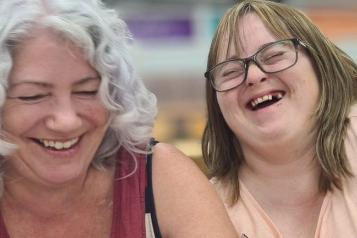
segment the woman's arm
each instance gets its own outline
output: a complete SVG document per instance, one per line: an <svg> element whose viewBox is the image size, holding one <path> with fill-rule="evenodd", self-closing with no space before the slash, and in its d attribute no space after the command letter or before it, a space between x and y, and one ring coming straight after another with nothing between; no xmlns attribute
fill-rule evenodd
<svg viewBox="0 0 357 238"><path fill-rule="evenodd" d="M166 238L229 238L238 237L231 223L223 205L213 187L205 176L199 169L192 160L187 157L174 147L167 144L160 143L154 146L153 163L153 187L154 197L158 221L162 236Z"/></svg>

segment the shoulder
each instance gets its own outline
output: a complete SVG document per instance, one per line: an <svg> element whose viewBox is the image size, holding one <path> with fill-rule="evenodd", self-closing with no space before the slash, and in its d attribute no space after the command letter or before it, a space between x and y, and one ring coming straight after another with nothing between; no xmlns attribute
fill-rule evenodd
<svg viewBox="0 0 357 238"><path fill-rule="evenodd" d="M212 185L194 162L173 146L163 143L159 143L153 147L153 186L155 205L160 229L163 237L190 237L221 238L235 237L234 229L217 194Z"/></svg>
<svg viewBox="0 0 357 238"><path fill-rule="evenodd" d="M160 166L164 166L168 169L172 166L174 166L175 170L182 166L183 167L189 167L194 166L196 170L196 167L193 161L184 154L174 146L169 144L163 143L157 143L153 148L153 156L155 165Z"/></svg>
<svg viewBox="0 0 357 238"><path fill-rule="evenodd" d="M159 143L154 146L153 151L153 178L155 183L155 177L160 183L156 185L165 185L162 181L166 181L166 183L170 183L175 184L175 190L181 189L181 185L183 186L182 189L189 183L193 185L194 183L203 184L206 186L212 186L209 182L207 177L203 173L191 158L188 157L179 150L174 146L169 144ZM171 184L166 184L169 186Z"/></svg>
<svg viewBox="0 0 357 238"><path fill-rule="evenodd" d="M225 181L217 179L218 178L214 177L210 179L210 181L214 187L220 198L226 207L228 207L230 195L230 188L229 183L226 183Z"/></svg>
<svg viewBox="0 0 357 238"><path fill-rule="evenodd" d="M164 156L169 155L184 156L184 154L174 146L173 145L160 142L153 147L153 153L155 154L155 158Z"/></svg>
<svg viewBox="0 0 357 238"><path fill-rule="evenodd" d="M188 157L173 145L165 143L160 142L156 144L153 147L153 153L155 154L155 158L167 158L167 156L171 156L168 158L177 159L183 159L188 158Z"/></svg>
<svg viewBox="0 0 357 238"><path fill-rule="evenodd" d="M186 183L198 183L209 184L208 180L192 160L175 147L175 146L163 143L159 143L154 146L153 151L153 179L154 185L158 186L166 187L167 186L170 190L174 188L176 192L181 189L185 189ZM172 185L176 185L173 188Z"/></svg>

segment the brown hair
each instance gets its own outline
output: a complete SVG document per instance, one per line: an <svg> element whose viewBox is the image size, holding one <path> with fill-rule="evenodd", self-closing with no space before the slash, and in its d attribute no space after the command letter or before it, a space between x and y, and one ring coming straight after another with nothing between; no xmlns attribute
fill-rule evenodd
<svg viewBox="0 0 357 238"><path fill-rule="evenodd" d="M228 38L228 45L234 44L239 45L238 28L238 22L245 14L253 12L262 20L265 25L278 39L297 38L307 44L307 50L314 65L317 74L320 96L315 115L316 157L322 169L320 180L320 190L325 191L331 189L332 184L341 189L341 178L352 176L350 171L344 147L344 139L348 122L348 115L351 105L357 101L357 66L350 57L324 36L304 13L287 5L265 0L246 0L236 4L228 10L221 20L212 42L208 58L207 70L217 64L217 58L222 42ZM239 196L238 169L244 160L244 156L239 141L225 122L217 102L216 93L207 79L206 84L206 98L208 118L202 140L202 150L204 160L209 170L210 176L226 181L230 184L232 204L238 200Z"/></svg>

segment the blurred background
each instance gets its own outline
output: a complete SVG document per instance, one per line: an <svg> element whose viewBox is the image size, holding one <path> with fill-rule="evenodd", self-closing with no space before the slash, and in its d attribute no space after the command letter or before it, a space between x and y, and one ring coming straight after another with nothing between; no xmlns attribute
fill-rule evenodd
<svg viewBox="0 0 357 238"><path fill-rule="evenodd" d="M158 140L174 144L195 161L205 173L206 169L202 163L200 141L205 122L204 84L205 80L203 76L205 69L208 51L213 34L221 16L236 1L230 0L104 0L107 5L115 8L127 23L134 37L134 43L132 49L133 58L139 72L148 88L156 94L158 99L159 112L154 130L154 135ZM357 0L283 0L279 1L299 8L309 15L325 34L357 61Z"/></svg>

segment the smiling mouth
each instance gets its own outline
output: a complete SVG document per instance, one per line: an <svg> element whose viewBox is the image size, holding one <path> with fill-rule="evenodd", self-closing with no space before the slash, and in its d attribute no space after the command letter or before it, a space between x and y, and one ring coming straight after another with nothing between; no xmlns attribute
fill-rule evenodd
<svg viewBox="0 0 357 238"><path fill-rule="evenodd" d="M44 139L38 139L32 138L33 141L47 149L59 151L63 151L68 150L72 148L77 144L78 144L80 138L78 137L65 141L50 140Z"/></svg>
<svg viewBox="0 0 357 238"><path fill-rule="evenodd" d="M272 93L256 98L255 98L248 102L247 107L252 110L255 111L269 106L274 104L279 101L284 97L285 93L281 91L276 92Z"/></svg>

